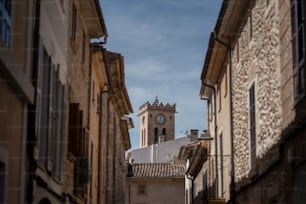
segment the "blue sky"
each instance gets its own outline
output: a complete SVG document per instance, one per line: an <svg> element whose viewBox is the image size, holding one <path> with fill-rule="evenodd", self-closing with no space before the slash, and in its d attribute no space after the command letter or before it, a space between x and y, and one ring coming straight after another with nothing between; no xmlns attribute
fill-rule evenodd
<svg viewBox="0 0 306 204"><path fill-rule="evenodd" d="M209 38L210 32L212 32L223 0L129 0L100 0L104 17L109 36L108 41L105 47L109 50L120 53L125 57L125 65L126 83L129 95L134 111L132 115L135 126L130 132L132 147L134 149L139 147L139 121L137 116L139 106L148 101L152 103L157 95L160 102L173 104L176 103L177 110L176 119L176 138L183 137L186 130L197 129L201 131L207 127L206 110L206 106L205 102L200 100L199 94L200 86L200 77Z"/></svg>

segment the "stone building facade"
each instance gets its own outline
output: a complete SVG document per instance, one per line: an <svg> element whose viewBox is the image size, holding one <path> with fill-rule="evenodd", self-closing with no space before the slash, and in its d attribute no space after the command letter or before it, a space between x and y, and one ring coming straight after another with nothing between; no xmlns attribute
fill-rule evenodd
<svg viewBox="0 0 306 204"><path fill-rule="evenodd" d="M213 143L222 144L223 148L229 148L230 171L224 166L219 166L222 162L221 158L226 156L220 148L211 152L215 154L218 162L216 163L217 171L211 168L210 172L218 185L214 186L211 180L211 188L217 192L212 197L223 198L229 203L298 203L305 199L305 180L301 176L305 169L305 155L301 149L305 149L305 139L301 136L306 134L305 125L305 55L304 47L305 38L304 23L299 20L304 18L305 1L295 0L290 1L282 0L256 0L238 3L230 0L225 0L223 4L214 31L211 36L201 77L202 81L201 94L207 97L209 110L215 110L210 112L209 118L219 117L218 110L224 111L227 130L225 134L231 139L222 142L218 136L224 124L219 120L209 121L209 132L214 138ZM226 83L228 98L222 92L222 83ZM228 177L228 180L222 178Z"/></svg>
<svg viewBox="0 0 306 204"><path fill-rule="evenodd" d="M133 127L133 121L127 116L133 111L126 88L123 56L108 51L103 48L108 36L99 1L95 0L86 1L72 0L61 1L57 0L43 1L13 1L5 0L0 2L0 45L1 49L0 62L0 128L2 132L0 138L0 203L123 203L125 198L125 151L131 147L129 135L129 129Z"/></svg>
<svg viewBox="0 0 306 204"><path fill-rule="evenodd" d="M170 105L169 103L166 104L160 103L156 97L155 101L152 104L148 102L139 107L139 112L138 116L140 119L140 128L139 132L140 140L140 147L146 147L150 145L160 143L166 141L173 140L175 136L174 137L175 131L175 121L176 105L174 104Z"/></svg>
<svg viewBox="0 0 306 204"><path fill-rule="evenodd" d="M152 204L156 203L163 204L184 204L184 181L185 165L182 163L135 163L130 165L130 170L127 175L126 199L125 202L127 204L132 204L143 203Z"/></svg>
<svg viewBox="0 0 306 204"><path fill-rule="evenodd" d="M104 114L104 123L102 118L102 129L103 128L101 136L107 139L102 139L102 155L105 159L105 172L101 175L103 178L102 184L104 191L101 202L104 203L124 203L126 182L125 175L125 151L131 148L128 129L133 128L133 122L130 117L125 117L134 111L133 110L128 95L125 83L125 77L124 60L123 56L117 53L106 51L105 56L110 76L109 89L102 91L102 97L101 101L102 107L102 117Z"/></svg>
<svg viewBox="0 0 306 204"><path fill-rule="evenodd" d="M64 163L65 171L64 191L67 195L71 202L85 203L90 202L97 202L99 193L97 180L99 167L98 164L98 154L100 146L99 139L99 123L100 119L98 109L97 90L99 93L101 84L107 83L106 68L103 59L98 64L96 61L97 56L95 46L90 43L90 40L94 38L102 38L101 44L105 43L108 35L98 1L68 1L67 11L68 17L67 52L68 67L67 72L67 105L68 133L66 139ZM98 76L96 69L100 71ZM96 84L92 81L96 80ZM99 80L94 79L98 77Z"/></svg>
<svg viewBox="0 0 306 204"><path fill-rule="evenodd" d="M32 53L26 52L32 45L33 29L33 21L29 20L33 18L33 12L36 4L32 1L23 1L15 4L8 0L0 2L0 85L0 176L0 203L24 203L27 192L25 188L28 181L28 174L26 174L26 164L27 160L26 153L27 125L28 121L27 114L29 110L28 106L34 103L34 87L31 82L32 66Z"/></svg>

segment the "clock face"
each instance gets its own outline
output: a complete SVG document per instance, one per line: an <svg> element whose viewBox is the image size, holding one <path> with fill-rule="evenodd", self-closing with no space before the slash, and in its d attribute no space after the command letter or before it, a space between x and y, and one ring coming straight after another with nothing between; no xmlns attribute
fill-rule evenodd
<svg viewBox="0 0 306 204"><path fill-rule="evenodd" d="M156 123L159 124L163 124L165 121L165 117L162 115L160 114L156 116Z"/></svg>

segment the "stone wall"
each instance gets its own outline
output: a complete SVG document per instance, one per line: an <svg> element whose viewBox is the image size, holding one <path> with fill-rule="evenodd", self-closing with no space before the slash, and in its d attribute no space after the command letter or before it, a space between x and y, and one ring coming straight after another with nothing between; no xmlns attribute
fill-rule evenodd
<svg viewBox="0 0 306 204"><path fill-rule="evenodd" d="M256 121L256 154L258 159L263 158L267 152L273 145L279 141L282 121L280 83L279 48L279 14L277 6L277 1L270 1L268 6L264 0L257 0L251 12L251 17L249 17L235 46L233 53L233 68L232 72L233 90L233 119L235 163L235 173L236 181L239 181L250 173L250 138L249 115L249 96L248 91L250 86L255 82L255 99Z"/></svg>

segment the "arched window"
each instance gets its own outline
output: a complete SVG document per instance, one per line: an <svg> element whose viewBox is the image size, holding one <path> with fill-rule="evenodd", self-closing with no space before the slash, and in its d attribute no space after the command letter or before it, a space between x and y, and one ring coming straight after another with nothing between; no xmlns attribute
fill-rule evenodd
<svg viewBox="0 0 306 204"><path fill-rule="evenodd" d="M155 131L154 134L154 143L158 143L158 128L156 127L154 131Z"/></svg>
<svg viewBox="0 0 306 204"><path fill-rule="evenodd" d="M166 141L166 128L163 128L162 133L163 136L164 134L164 141Z"/></svg>
<svg viewBox="0 0 306 204"><path fill-rule="evenodd" d="M166 135L166 128L163 128L162 133L162 135Z"/></svg>
<svg viewBox="0 0 306 204"><path fill-rule="evenodd" d="M141 146L144 146L144 130L142 128L141 137Z"/></svg>

